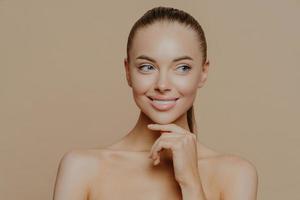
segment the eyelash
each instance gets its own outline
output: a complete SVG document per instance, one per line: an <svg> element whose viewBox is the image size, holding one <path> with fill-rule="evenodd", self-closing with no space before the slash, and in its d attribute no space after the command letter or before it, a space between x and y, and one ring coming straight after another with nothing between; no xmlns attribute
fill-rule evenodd
<svg viewBox="0 0 300 200"><path fill-rule="evenodd" d="M146 65L142 65L138 67L139 70L143 69L142 68L146 66L150 66L153 67L152 65L144 64ZM183 65L179 66L181 67L187 67L189 72L191 69L191 67L187 65ZM179 67L178 67L178 68L179 68Z"/></svg>

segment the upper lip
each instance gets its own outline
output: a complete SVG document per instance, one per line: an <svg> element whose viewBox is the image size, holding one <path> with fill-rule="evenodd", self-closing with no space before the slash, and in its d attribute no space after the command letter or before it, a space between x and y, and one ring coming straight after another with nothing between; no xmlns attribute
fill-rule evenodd
<svg viewBox="0 0 300 200"><path fill-rule="evenodd" d="M170 97L156 96L148 96L149 98L153 100L153 99L158 100L176 100L179 98L174 97Z"/></svg>

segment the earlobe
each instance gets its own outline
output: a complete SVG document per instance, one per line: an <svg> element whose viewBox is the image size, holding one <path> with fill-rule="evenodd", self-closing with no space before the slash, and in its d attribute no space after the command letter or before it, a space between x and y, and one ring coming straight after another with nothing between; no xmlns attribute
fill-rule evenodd
<svg viewBox="0 0 300 200"><path fill-rule="evenodd" d="M204 87L203 86L207 79L209 64L209 60L207 60L203 66L203 71L202 69L201 77L199 81L198 88Z"/></svg>
<svg viewBox="0 0 300 200"><path fill-rule="evenodd" d="M124 64L126 75L127 82L130 87L132 86L129 72L129 66L127 58L124 59Z"/></svg>
<svg viewBox="0 0 300 200"><path fill-rule="evenodd" d="M206 80L207 79L206 74L202 74L199 82L198 87L199 88L203 87L204 84Z"/></svg>

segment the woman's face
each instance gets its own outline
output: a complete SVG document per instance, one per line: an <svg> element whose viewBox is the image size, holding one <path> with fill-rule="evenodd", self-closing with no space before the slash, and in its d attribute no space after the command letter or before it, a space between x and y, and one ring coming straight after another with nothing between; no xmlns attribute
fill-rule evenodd
<svg viewBox="0 0 300 200"><path fill-rule="evenodd" d="M163 124L168 124L173 122L184 115L193 104L198 88L202 87L206 79L208 70L208 63L202 67L202 55L199 46L199 42L195 32L178 23L169 23L157 22L145 28L138 29L133 40L132 47L130 51L130 63L125 59L124 61L127 79L129 85L132 89L135 102L142 112L150 118L156 123ZM168 99L171 101L157 101L152 99Z"/></svg>

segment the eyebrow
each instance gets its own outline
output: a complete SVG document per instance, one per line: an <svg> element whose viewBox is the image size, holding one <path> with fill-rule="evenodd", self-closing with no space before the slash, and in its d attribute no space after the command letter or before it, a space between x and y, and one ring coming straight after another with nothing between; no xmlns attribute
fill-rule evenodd
<svg viewBox="0 0 300 200"><path fill-rule="evenodd" d="M144 55L141 55L136 58L137 59L143 59L148 60L155 63L157 62L152 58L148 56ZM187 59L190 60L194 60L189 56L181 56L179 57L174 59L173 62L177 62L178 61Z"/></svg>

